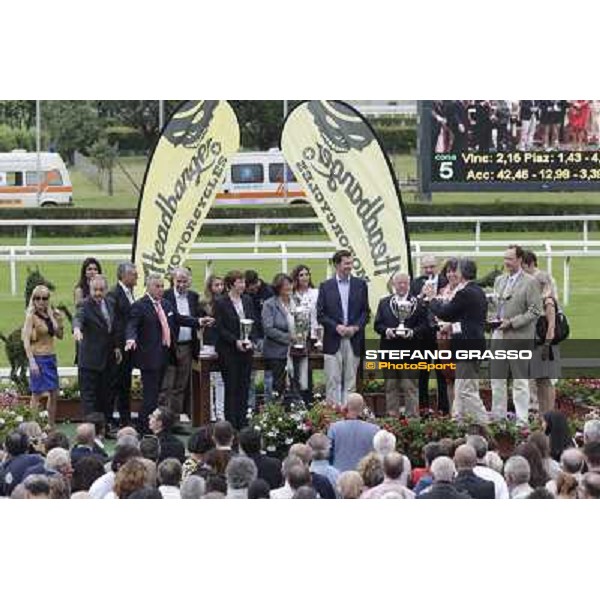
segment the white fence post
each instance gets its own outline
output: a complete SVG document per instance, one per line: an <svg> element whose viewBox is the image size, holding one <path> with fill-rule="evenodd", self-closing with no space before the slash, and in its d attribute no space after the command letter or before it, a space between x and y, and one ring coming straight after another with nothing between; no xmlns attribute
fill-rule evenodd
<svg viewBox="0 0 600 600"><path fill-rule="evenodd" d="M33 225L29 224L27 227L26 242L26 255L30 255L29 249L31 245L33 232Z"/></svg>
<svg viewBox="0 0 600 600"><path fill-rule="evenodd" d="M552 255L551 257L552 250L551 243L547 240L544 244L546 250L547 256L547 271L550 276L552 276Z"/></svg>
<svg viewBox="0 0 600 600"><path fill-rule="evenodd" d="M588 238L588 220L584 218L583 223L583 239L584 245L583 250L587 252L588 248L587 246Z"/></svg>
<svg viewBox="0 0 600 600"><path fill-rule="evenodd" d="M281 246L282 260L281 262L282 266L282 273L288 273L288 264L287 249L287 245L285 242L281 242Z"/></svg>
<svg viewBox="0 0 600 600"><path fill-rule="evenodd" d="M476 223L475 236L476 252L479 252L480 247L479 244L481 240L481 224L480 220L477 220Z"/></svg>
<svg viewBox="0 0 600 600"><path fill-rule="evenodd" d="M566 306L569 304L570 278L570 257L566 256L564 260L563 267L563 305Z"/></svg>
<svg viewBox="0 0 600 600"><path fill-rule="evenodd" d="M10 256L10 267L11 289L11 296L17 296L17 286L16 263L16 252L14 247L11 247L9 252Z"/></svg>
<svg viewBox="0 0 600 600"><path fill-rule="evenodd" d="M254 236L254 241L255 245L254 249L254 253L258 253L259 252L259 248L258 246L260 242L261 228L261 227L260 223L255 223Z"/></svg>

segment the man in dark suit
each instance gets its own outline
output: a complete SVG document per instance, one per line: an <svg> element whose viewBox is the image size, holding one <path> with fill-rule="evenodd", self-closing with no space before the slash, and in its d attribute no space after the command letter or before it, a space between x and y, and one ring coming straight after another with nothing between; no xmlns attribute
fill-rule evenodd
<svg viewBox="0 0 600 600"><path fill-rule="evenodd" d="M326 399L339 404L346 404L348 393L355 391L357 371L364 345L365 336L364 332L368 316L368 291L366 281L351 275L353 260L352 254L347 250L340 250L334 254L332 261L336 271L334 276L320 285L317 303L317 320L324 327L323 347L326 384Z"/></svg>
<svg viewBox="0 0 600 600"><path fill-rule="evenodd" d="M138 277L136 266L131 262L123 262L118 265L117 272L118 283L108 292L107 296L112 302L114 309L114 318L113 325L116 342L121 354L121 361L115 361L112 377L111 402L114 409L115 403L119 414L119 426L124 427L130 424L131 419L130 400L132 374L132 358L131 353L125 351L125 336L126 328L134 298L133 291L137 283Z"/></svg>
<svg viewBox="0 0 600 600"><path fill-rule="evenodd" d="M112 403L110 399L109 378L107 374L112 367L114 361L119 362L122 357L115 338L114 327L114 310L112 302L106 298L107 288L107 279L102 275L96 275L90 282L90 294L79 307L73 321L73 332L74 338L78 343L78 378L84 415L95 412L103 412L108 423L112 416Z"/></svg>
<svg viewBox="0 0 600 600"><path fill-rule="evenodd" d="M424 299L429 302L431 311L442 320L453 323L451 346L453 350L485 350L485 325L487 313L487 302L484 291L475 282L477 271L476 263L469 259L460 259L458 263L458 272L460 279L460 287L450 302L443 302L437 299L432 299L432 294ZM481 423L488 422L488 415L479 395L479 360L462 360L457 362L457 369L455 387L455 397L452 409L453 416L465 417L469 416Z"/></svg>
<svg viewBox="0 0 600 600"><path fill-rule="evenodd" d="M447 285L448 281L444 275L439 273L438 262L434 255L424 255L421 260L421 275L413 280L410 289L410 294L415 297L422 297L424 292L434 289L436 294ZM442 371L436 369L435 373L437 385L438 409L445 413L449 412L449 404L447 392L447 385ZM434 319L430 317L428 321L429 329L423 333L421 344L423 350L437 350L437 330ZM430 374L429 370L420 370L419 375L419 402L422 407L429 406L429 382Z"/></svg>
<svg viewBox="0 0 600 600"><path fill-rule="evenodd" d="M466 443L457 448L454 455L454 460L458 473L454 481L456 488L467 493L474 499L495 499L495 488L494 483L477 476L473 470L477 465L477 456L474 448Z"/></svg>
<svg viewBox="0 0 600 600"><path fill-rule="evenodd" d="M424 304L418 303L416 298L409 293L410 281L410 276L404 273L396 273L392 279L393 294L386 296L380 300L375 318L374 329L380 336L380 350L410 350L420 347L420 342L427 336L429 328L427 320L427 312ZM415 371L385 371L386 382L386 410L389 415L394 416L399 414L400 405L405 406L406 414L410 416L418 416L418 409L417 376ZM392 307L392 302L407 302L412 304L412 312L402 323L405 329L400 334L396 328L401 324Z"/></svg>
<svg viewBox="0 0 600 600"><path fill-rule="evenodd" d="M177 314L171 304L163 298L164 284L163 278L155 274L147 277L146 288L147 293L133 304L127 325L125 351L133 351L133 364L141 370L143 393L143 402L140 418L140 426L143 432L148 430L148 418L157 406L163 377L168 364L172 358L173 346L177 331L176 325L196 328L200 326L199 320L192 317Z"/></svg>
<svg viewBox="0 0 600 600"><path fill-rule="evenodd" d="M253 460L258 470L257 477L266 481L269 485L271 490L279 488L283 485L282 465L279 459L261 454L261 438L260 433L250 426L242 430L239 435L239 443L242 450L247 457Z"/></svg>
<svg viewBox="0 0 600 600"><path fill-rule="evenodd" d="M441 456L433 460L430 468L433 478L433 484L416 497L416 499L470 499L471 497L468 493L458 490L454 482L455 481L456 471L454 463L451 458L445 456Z"/></svg>
<svg viewBox="0 0 600 600"><path fill-rule="evenodd" d="M175 352L175 363L168 365L163 381L159 401L160 405L166 405L174 412L176 423L180 418L181 413L189 414L190 401L189 396L189 385L193 358L197 357L200 349L197 329L183 326L176 324L174 344ZM202 327L214 325L214 319L203 315L200 306L200 301L198 293L190 289L191 279L189 271L184 268L178 268L173 271L173 287L165 292L164 297L172 306L176 314L190 317L199 320Z"/></svg>

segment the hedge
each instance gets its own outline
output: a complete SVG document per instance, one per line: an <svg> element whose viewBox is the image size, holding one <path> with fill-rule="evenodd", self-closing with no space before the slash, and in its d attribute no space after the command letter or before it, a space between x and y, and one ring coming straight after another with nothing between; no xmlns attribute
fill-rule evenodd
<svg viewBox="0 0 600 600"><path fill-rule="evenodd" d="M492 215L515 216L513 221L483 225L485 231L523 231L525 225L517 218L521 215L559 215L600 214L600 205L592 204L551 205L540 203L515 204L511 203L477 204L462 203L456 204L430 204L410 203L405 206L409 216L439 216L439 221L435 223L410 223L410 232L457 231L473 231L474 223L452 223L445 220L446 216ZM0 209L0 219L67 219L136 218L136 209L95 209L72 207ZM215 207L209 218L249 219L254 218L267 218L282 219L292 217L315 217L312 208L306 205L287 207ZM44 235L78 236L129 235L133 232L131 227L90 227L74 229L68 226L44 227ZM300 233L323 231L320 226L274 224L262 227L262 233L288 235ZM565 223L540 223L526 223L527 228L538 231L581 231L581 222ZM220 226L206 225L202 231L207 235L226 235L239 234L243 231L250 233L254 226ZM24 236L23 229L2 229L2 235ZM590 230L598 229L598 223L589 223Z"/></svg>
<svg viewBox="0 0 600 600"><path fill-rule="evenodd" d="M134 128L126 126L113 126L105 129L105 134L109 143L113 145L117 143L120 155L129 154L146 154L150 149L151 145L146 139L140 131Z"/></svg>
<svg viewBox="0 0 600 600"><path fill-rule="evenodd" d="M385 151L389 154L407 154L415 151L417 144L417 133L415 127L390 126L382 127L375 125L374 128Z"/></svg>

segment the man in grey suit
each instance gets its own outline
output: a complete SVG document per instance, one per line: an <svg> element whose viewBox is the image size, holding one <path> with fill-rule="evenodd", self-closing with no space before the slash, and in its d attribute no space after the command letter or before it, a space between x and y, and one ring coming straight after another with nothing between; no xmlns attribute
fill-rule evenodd
<svg viewBox="0 0 600 600"><path fill-rule="evenodd" d="M500 324L492 336L492 348L513 349L521 350L534 348L535 324L542 311L542 301L539 286L533 277L525 272L522 267L523 249L517 245L509 245L504 255L504 263L507 273L496 278L494 286L494 291L498 299ZM492 400L492 413L495 418L505 418L507 410L507 383L509 371L513 381L512 390L517 420L523 423L527 423L530 399L527 361L509 359L505 361L493 361L491 368Z"/></svg>

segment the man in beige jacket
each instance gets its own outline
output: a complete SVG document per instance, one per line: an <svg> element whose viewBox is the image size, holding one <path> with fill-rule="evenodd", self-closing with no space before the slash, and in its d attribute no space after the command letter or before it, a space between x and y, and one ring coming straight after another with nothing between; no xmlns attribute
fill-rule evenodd
<svg viewBox="0 0 600 600"><path fill-rule="evenodd" d="M492 338L492 347L518 350L533 349L536 322L542 311L542 302L540 290L534 278L522 269L523 248L516 245L509 245L504 255L504 263L507 273L496 278L494 289L499 301L499 311L500 325L494 332ZM507 387L509 371L513 381L512 390L517 420L523 423L527 422L530 398L528 375L529 361L509 359L505 361L494 361L491 369L492 399L492 413L495 418L505 418L507 411Z"/></svg>

